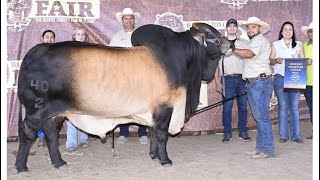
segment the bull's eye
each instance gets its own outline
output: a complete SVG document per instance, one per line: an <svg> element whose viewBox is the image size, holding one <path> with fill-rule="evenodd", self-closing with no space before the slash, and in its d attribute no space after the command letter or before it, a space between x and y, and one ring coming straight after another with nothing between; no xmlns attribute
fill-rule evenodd
<svg viewBox="0 0 320 180"><path fill-rule="evenodd" d="M214 44L216 45L220 45L220 41L221 43L220 39L215 39Z"/></svg>
<svg viewBox="0 0 320 180"><path fill-rule="evenodd" d="M216 45L216 46L220 45L221 39L219 38L214 38L212 39L206 39L206 41L207 41Z"/></svg>

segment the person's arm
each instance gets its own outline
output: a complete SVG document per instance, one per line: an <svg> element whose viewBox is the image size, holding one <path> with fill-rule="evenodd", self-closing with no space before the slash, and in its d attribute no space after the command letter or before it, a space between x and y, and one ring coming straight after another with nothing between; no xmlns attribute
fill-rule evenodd
<svg viewBox="0 0 320 180"><path fill-rule="evenodd" d="M313 61L313 59L309 58L307 58L307 65L312 65Z"/></svg>
<svg viewBox="0 0 320 180"><path fill-rule="evenodd" d="M121 47L121 42L119 40L119 32L117 32L111 39L109 45L110 46L117 46Z"/></svg>
<svg viewBox="0 0 320 180"><path fill-rule="evenodd" d="M273 44L272 43L271 52L269 57L270 63L270 65L281 64L282 64L283 60L283 58L275 58L276 54L276 50Z"/></svg>
<svg viewBox="0 0 320 180"><path fill-rule="evenodd" d="M301 58L305 58L303 45L301 43L301 47L299 51L299 57Z"/></svg>
<svg viewBox="0 0 320 180"><path fill-rule="evenodd" d="M255 54L249 49L239 49L235 48L233 52L234 54L242 58L249 59L255 56Z"/></svg>
<svg viewBox="0 0 320 180"><path fill-rule="evenodd" d="M114 36L110 41L109 46L116 46L116 38Z"/></svg>
<svg viewBox="0 0 320 180"><path fill-rule="evenodd" d="M309 66L307 65L312 65L313 63L313 59L309 58L307 58L307 64L305 65ZM304 56L304 47L303 45L302 51L303 51L302 53L300 52L299 53L300 57L301 55L303 52L303 56Z"/></svg>
<svg viewBox="0 0 320 180"><path fill-rule="evenodd" d="M223 89L221 81L221 74L220 69L219 67L217 72L216 70L215 79L214 77L215 81L214 80L215 83L216 91L222 94L223 93Z"/></svg>

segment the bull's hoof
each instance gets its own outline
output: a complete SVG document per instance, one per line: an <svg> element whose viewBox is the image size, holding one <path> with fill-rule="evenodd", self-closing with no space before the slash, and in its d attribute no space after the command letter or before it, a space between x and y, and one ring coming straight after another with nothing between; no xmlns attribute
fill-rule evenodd
<svg viewBox="0 0 320 180"><path fill-rule="evenodd" d="M101 140L101 144L102 142L103 144L107 142L107 138L102 138Z"/></svg>
<svg viewBox="0 0 320 180"><path fill-rule="evenodd" d="M160 162L163 167L172 166L172 161L169 159L165 161L162 161Z"/></svg>
<svg viewBox="0 0 320 180"><path fill-rule="evenodd" d="M68 165L66 164L64 165L63 165L58 168L56 168L57 170L62 171L66 171L68 169ZM52 166L54 167L53 164Z"/></svg>
<svg viewBox="0 0 320 180"><path fill-rule="evenodd" d="M158 160L159 160L158 155L154 154L150 154L152 153L148 154L150 155L151 159L155 161Z"/></svg>
<svg viewBox="0 0 320 180"><path fill-rule="evenodd" d="M20 168L16 166L17 172L17 174L24 172L27 172L28 171L28 167L24 166L26 167L20 167Z"/></svg>
<svg viewBox="0 0 320 180"><path fill-rule="evenodd" d="M62 160L63 161L58 162L60 163L52 164L52 165L56 168L58 169L63 166L67 164L66 162Z"/></svg>

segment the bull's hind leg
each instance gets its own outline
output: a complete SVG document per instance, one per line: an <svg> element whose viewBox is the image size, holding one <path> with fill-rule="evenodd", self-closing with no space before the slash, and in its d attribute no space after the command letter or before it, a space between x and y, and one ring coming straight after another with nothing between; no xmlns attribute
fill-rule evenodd
<svg viewBox="0 0 320 180"><path fill-rule="evenodd" d="M172 161L168 158L166 146L167 146L169 125L173 109L172 107L165 106L161 106L155 110L155 114L154 112L153 117L155 124L153 128L153 135L155 136L152 140L150 147L150 154L151 158L159 157L160 162L163 166L172 165Z"/></svg>
<svg viewBox="0 0 320 180"><path fill-rule="evenodd" d="M52 117L46 121L43 127L43 129L45 133L46 142L48 147L49 152L52 164L55 166L53 167L59 168L67 163L63 160L62 161L61 155L59 149L59 133L63 124L65 117Z"/></svg>
<svg viewBox="0 0 320 180"><path fill-rule="evenodd" d="M158 157L158 147L159 149L158 145L157 140L156 136L157 138L157 132L156 134L157 130L156 132L152 127L150 129L149 127L151 137L150 150L149 154L152 159L152 160L156 160L160 159Z"/></svg>
<svg viewBox="0 0 320 180"><path fill-rule="evenodd" d="M36 138L36 131L30 128L29 127L26 123L28 120L26 115L25 121L21 122L20 121L18 127L19 143L20 141L19 146L17 154L16 159L15 165L18 172L18 173L28 171L27 163L28 157L30 150L31 146L33 142Z"/></svg>

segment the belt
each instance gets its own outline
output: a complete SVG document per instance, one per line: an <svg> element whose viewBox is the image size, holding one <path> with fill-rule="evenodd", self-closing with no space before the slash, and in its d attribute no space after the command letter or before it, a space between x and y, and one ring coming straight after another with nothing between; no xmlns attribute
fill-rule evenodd
<svg viewBox="0 0 320 180"><path fill-rule="evenodd" d="M275 74L274 77L277 78L282 78L285 77L280 74Z"/></svg>
<svg viewBox="0 0 320 180"><path fill-rule="evenodd" d="M269 75L266 75L266 73L264 73L260 74L258 77L252 78L246 78L246 82L249 83L250 83L256 80L261 79L265 79L273 76Z"/></svg>
<svg viewBox="0 0 320 180"><path fill-rule="evenodd" d="M225 77L242 77L242 74L228 74L230 75L226 75Z"/></svg>

